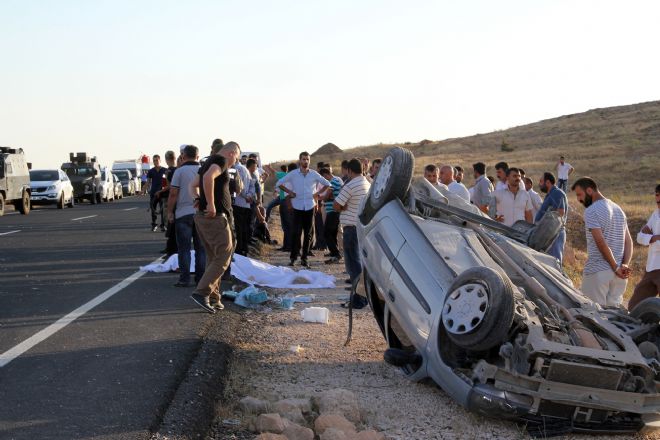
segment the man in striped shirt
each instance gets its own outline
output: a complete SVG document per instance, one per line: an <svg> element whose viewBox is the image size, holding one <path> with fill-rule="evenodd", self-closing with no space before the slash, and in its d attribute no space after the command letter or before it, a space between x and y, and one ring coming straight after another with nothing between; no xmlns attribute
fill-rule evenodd
<svg viewBox="0 0 660 440"><path fill-rule="evenodd" d="M362 165L359 159L351 159L348 165L349 181L340 191L333 204L334 211L341 212L340 218L340 222L343 227L343 242L345 266L352 283L361 275L362 267L360 259L358 241L356 227L358 220L358 213L359 207L362 201L368 194L370 188L370 184L362 172ZM353 299L353 308L363 308L367 303L367 298L356 294Z"/></svg>
<svg viewBox="0 0 660 440"><path fill-rule="evenodd" d="M339 195L343 182L340 177L332 175L332 169L329 165L320 170L320 175L330 182L331 186L320 196L325 201L324 205L326 214L324 227L325 241L329 251L329 259L324 262L327 264L338 263L342 257L338 248L337 238L339 226L339 212L335 211L333 206L335 198Z"/></svg>
<svg viewBox="0 0 660 440"><path fill-rule="evenodd" d="M602 306L617 306L621 304L631 270L628 265L632 257L632 239L627 226L626 215L619 206L601 194L595 181L587 176L576 180L571 189L575 191L577 200L585 206L584 217L586 232L588 259L584 267L582 285L581 289L583 293Z"/></svg>

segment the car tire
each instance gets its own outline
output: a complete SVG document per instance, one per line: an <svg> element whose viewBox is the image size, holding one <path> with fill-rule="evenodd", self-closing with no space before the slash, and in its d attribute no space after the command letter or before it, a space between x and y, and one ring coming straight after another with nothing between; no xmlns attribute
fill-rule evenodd
<svg viewBox="0 0 660 440"><path fill-rule="evenodd" d="M466 270L455 279L447 291L442 314L442 324L449 338L457 345L462 348L473 351L484 351L499 345L505 341L513 321L514 310L513 285L508 277L488 267L474 267Z"/></svg>
<svg viewBox="0 0 660 440"><path fill-rule="evenodd" d="M65 205L64 198L64 193L61 193L61 194L57 202L57 209L63 209Z"/></svg>
<svg viewBox="0 0 660 440"><path fill-rule="evenodd" d="M644 300L638 303L630 312L631 316L640 320L645 323L654 323L656 324L660 322L660 297L652 297Z"/></svg>
<svg viewBox="0 0 660 440"><path fill-rule="evenodd" d="M0 193L0 216L2 216L4 215L5 207L5 201L4 197L2 193Z"/></svg>
<svg viewBox="0 0 660 440"><path fill-rule="evenodd" d="M363 224L368 223L376 212L386 204L396 198L403 200L409 189L412 179L414 164L414 157L411 151L400 147L396 147L391 149L382 161L381 166L372 183L362 212L359 217Z"/></svg>
<svg viewBox="0 0 660 440"><path fill-rule="evenodd" d="M72 195L68 204L66 205L70 208L73 208L75 205L75 198L72 193Z"/></svg>
<svg viewBox="0 0 660 440"><path fill-rule="evenodd" d="M25 215L29 214L31 206L30 203L30 195L28 191L27 190L23 190L21 199L17 204L17 208L20 213L24 215Z"/></svg>

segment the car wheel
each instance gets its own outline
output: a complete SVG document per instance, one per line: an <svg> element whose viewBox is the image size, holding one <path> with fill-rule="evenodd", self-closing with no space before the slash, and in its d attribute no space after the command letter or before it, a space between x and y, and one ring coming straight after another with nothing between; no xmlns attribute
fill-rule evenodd
<svg viewBox="0 0 660 440"><path fill-rule="evenodd" d="M5 207L5 201L4 197L2 193L0 193L0 216L2 216L4 215Z"/></svg>
<svg viewBox="0 0 660 440"><path fill-rule="evenodd" d="M512 324L514 312L513 285L507 277L488 267L475 267L466 270L457 277L449 288L445 301L442 314L443 325L450 339L457 345L465 349L476 351L488 350L504 342Z"/></svg>
<svg viewBox="0 0 660 440"><path fill-rule="evenodd" d="M21 214L25 215L29 214L30 210L30 195L28 191L27 190L23 190L22 196L21 200L18 205L18 209Z"/></svg>
<svg viewBox="0 0 660 440"><path fill-rule="evenodd" d="M69 202L67 206L70 208L73 208L75 204L75 198L72 193L72 195Z"/></svg>
<svg viewBox="0 0 660 440"><path fill-rule="evenodd" d="M63 209L65 205L64 200L64 193L61 193L60 197L58 200L57 205L57 209Z"/></svg>
<svg viewBox="0 0 660 440"><path fill-rule="evenodd" d="M367 200L360 216L361 221L365 224L369 222L375 213L383 206L390 201L396 198L403 199L407 193L411 184L414 166L414 157L411 151L400 147L394 147L383 160L380 168L371 185Z"/></svg>
<svg viewBox="0 0 660 440"><path fill-rule="evenodd" d="M638 303L630 312L631 316L640 320L645 323L660 323L660 298L656 297L652 297L644 300Z"/></svg>

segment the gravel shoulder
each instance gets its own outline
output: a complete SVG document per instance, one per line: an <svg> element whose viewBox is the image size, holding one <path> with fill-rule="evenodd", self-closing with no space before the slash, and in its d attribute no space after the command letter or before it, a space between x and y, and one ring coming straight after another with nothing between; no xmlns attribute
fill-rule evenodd
<svg viewBox="0 0 660 440"><path fill-rule="evenodd" d="M354 312L353 341L345 347L348 325L347 311L339 306L347 296L343 264L326 265L316 251L317 256L310 259L312 268L336 276L338 286L333 289L313 289L296 291L295 294L315 294L315 299L311 306L327 307L330 311L330 321L328 325L303 322L299 312L309 305L297 303L291 312L274 307L270 310L239 310L242 317L240 329L232 337L232 347L223 394L216 411L216 420L209 437L215 439L247 439L256 437L248 430L249 420L239 410L238 401L246 395L273 402L285 398L312 397L328 389L343 388L354 392L359 400L362 422L360 429L374 429L383 433L386 438L403 440L495 438L500 439L529 438L524 428L513 423L484 418L470 413L457 404L433 382L411 383L398 370L383 361L382 354L386 347L384 339L368 307ZM261 258L274 265L286 265L289 255L272 250ZM281 289L266 289L271 297L281 295L289 291ZM567 436L557 438L590 439L594 436ZM624 436L608 437L614 439L629 438ZM237 307L231 306L230 310L235 311Z"/></svg>

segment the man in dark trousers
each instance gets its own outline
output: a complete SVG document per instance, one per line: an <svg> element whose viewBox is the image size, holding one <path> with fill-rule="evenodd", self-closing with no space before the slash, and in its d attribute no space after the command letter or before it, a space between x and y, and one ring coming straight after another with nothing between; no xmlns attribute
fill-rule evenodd
<svg viewBox="0 0 660 440"><path fill-rule="evenodd" d="M168 169L160 166L160 155L154 155L153 160L154 166L147 172L147 185L143 188L142 195L144 195L148 188L150 199L151 221L151 227L154 232L158 231L157 220L158 215L160 212L160 231L165 232L165 226L164 200L159 197L159 193L166 184Z"/></svg>
<svg viewBox="0 0 660 440"><path fill-rule="evenodd" d="M220 300L220 279L230 263L233 249L233 241L230 225L233 221L233 217L229 184L230 179L228 170L236 161L240 154L240 148L236 142L229 142L220 149L218 154L209 157L199 171L199 178L194 184L198 186L200 193L198 211L195 215L194 220L195 225L205 249L206 257L206 267L195 291L191 296L197 304L209 313L213 313L224 308Z"/></svg>
<svg viewBox="0 0 660 440"><path fill-rule="evenodd" d="M314 215L317 205L318 196L330 186L330 182L323 178L320 174L309 167L311 156L307 151L299 154L299 168L290 172L277 182L276 186L288 194L293 208L292 247L290 257L290 266L294 266L296 260L299 254L301 245L301 233L304 232L304 238L302 248L301 263L304 267L308 267L308 256L310 252ZM291 189L285 184L290 184Z"/></svg>

